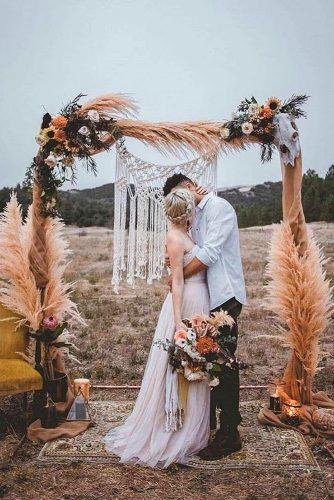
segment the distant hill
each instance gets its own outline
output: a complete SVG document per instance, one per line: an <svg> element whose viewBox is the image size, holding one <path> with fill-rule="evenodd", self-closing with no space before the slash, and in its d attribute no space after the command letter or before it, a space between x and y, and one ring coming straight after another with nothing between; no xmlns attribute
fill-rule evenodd
<svg viewBox="0 0 334 500"><path fill-rule="evenodd" d="M282 216L281 198L282 188L282 182L265 182L265 183L252 186L239 186L231 188L222 188L218 190L218 195L229 201L236 210L240 227L246 227L269 224L280 221ZM82 226L103 226L112 227L114 216L114 184L110 183L98 187L80 190L74 189L60 192L60 204L59 211L66 224ZM304 211L307 221L334 221L334 165L332 165L323 179L314 170L307 171L303 178L303 187L302 191ZM30 190L19 185L15 188L19 200L25 213L31 198ZM5 205L9 199L11 188L6 187L0 190L0 213Z"/></svg>

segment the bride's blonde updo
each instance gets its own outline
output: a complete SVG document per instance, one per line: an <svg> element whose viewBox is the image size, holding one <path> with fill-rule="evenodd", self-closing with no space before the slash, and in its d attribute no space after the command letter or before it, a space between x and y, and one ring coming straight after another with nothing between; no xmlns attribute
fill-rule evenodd
<svg viewBox="0 0 334 500"><path fill-rule="evenodd" d="M193 214L195 207L195 201L194 196L189 190L181 188L177 188L174 192L170 192L165 198L164 202L166 217L174 224L181 225L186 224L188 220L190 220Z"/></svg>

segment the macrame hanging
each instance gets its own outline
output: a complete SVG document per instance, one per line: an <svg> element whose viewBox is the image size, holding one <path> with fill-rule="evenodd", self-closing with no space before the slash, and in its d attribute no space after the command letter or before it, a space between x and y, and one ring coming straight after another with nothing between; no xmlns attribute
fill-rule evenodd
<svg viewBox="0 0 334 500"><path fill-rule="evenodd" d="M116 160L114 229L113 283L115 292L118 293L120 281L125 276L129 284L133 286L136 277L146 279L148 283L161 278L164 266L166 229L167 228L163 202L163 187L166 179L175 173L181 172L199 184L204 186L211 190L216 191L216 183L217 165L215 157L199 158L177 165L160 165L147 162L140 159L131 154L126 148L123 141L119 141L116 146L117 153Z"/></svg>

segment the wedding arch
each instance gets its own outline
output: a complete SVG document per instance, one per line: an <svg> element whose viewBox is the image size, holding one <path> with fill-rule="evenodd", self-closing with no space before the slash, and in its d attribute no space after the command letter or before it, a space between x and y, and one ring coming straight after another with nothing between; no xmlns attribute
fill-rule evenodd
<svg viewBox="0 0 334 500"><path fill-rule="evenodd" d="M323 257L320 249L306 226L301 199L302 158L296 119L305 116L302 106L308 100L306 95L295 95L283 102L277 98L271 98L261 106L254 97L242 101L229 122L203 121L176 123L150 123L136 119L137 110L132 100L121 94L109 94L81 104L83 95L79 94L54 117L46 113L36 140L40 147L27 172L27 181L33 186L33 201L30 207L26 231L30 234L28 257L29 301L24 307L15 300L15 283L10 280L0 294L0 302L20 315L37 340L38 363L43 363L45 347L51 338L48 317L57 318L56 328L62 332L69 318L79 320L80 316L70 296L70 287L62 281L66 243L60 234L60 223L57 217L58 190L67 179L75 180L76 160L81 160L89 171L97 172L94 156L115 146L117 151L115 190L114 267L113 281L116 291L123 275L131 285L136 277L151 280L162 276L165 227L162 199L162 186L166 177L176 171L182 171L212 189L216 188L217 156L254 145L260 145L262 162L271 160L274 149L278 149L281 164L283 189L282 198L282 223L274 229L267 271L270 280L268 291L271 308L276 314L281 327L281 336L291 353L283 376L288 396L308 405L312 404L334 406L333 402L325 394L313 392L313 380L317 368L319 337L328 324L331 311L330 287L323 270ZM164 153L171 153L181 156L189 152L196 155L195 159L173 166L156 165L136 158L126 149L125 140L129 136ZM271 415L264 415L263 420L272 424Z"/></svg>

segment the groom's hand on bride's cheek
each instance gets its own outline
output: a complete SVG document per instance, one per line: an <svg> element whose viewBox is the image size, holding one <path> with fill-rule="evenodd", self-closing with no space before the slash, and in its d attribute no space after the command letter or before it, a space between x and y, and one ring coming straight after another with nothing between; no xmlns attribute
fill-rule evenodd
<svg viewBox="0 0 334 500"><path fill-rule="evenodd" d="M195 190L197 194L204 196L208 194L209 192L209 190L205 187L201 186L197 186Z"/></svg>

